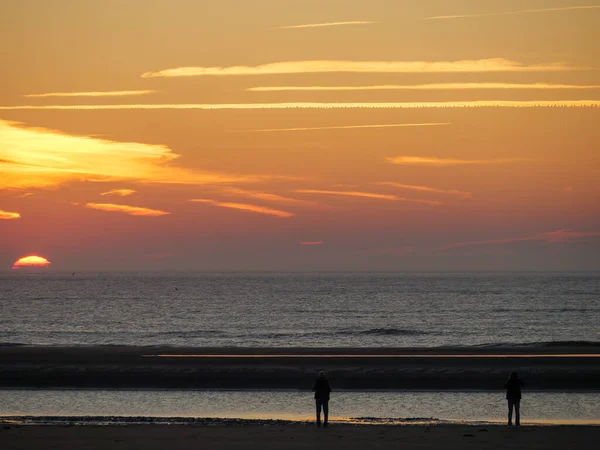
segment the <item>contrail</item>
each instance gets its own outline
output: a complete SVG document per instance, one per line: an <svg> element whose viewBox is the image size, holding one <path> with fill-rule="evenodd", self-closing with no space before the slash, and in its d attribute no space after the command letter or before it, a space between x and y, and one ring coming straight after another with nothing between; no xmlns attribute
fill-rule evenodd
<svg viewBox="0 0 600 450"><path fill-rule="evenodd" d="M586 6L582 6L562 7L554 8L532 9L528 9L512 11L492 13L479 14L459 15L452 15L428 17L423 20L437 20L450 19L471 18L482 17L497 16L521 14L533 13L548 12L554 12L578 10L596 9L600 8L600 6L595 6L590 5Z"/></svg>
<svg viewBox="0 0 600 450"><path fill-rule="evenodd" d="M344 129L380 128L395 127L416 127L433 126L450 125L450 123L415 123L413 124L385 124L363 125L336 126L326 127L309 127L287 128L267 129L245 130L237 130L232 132L274 132L297 131L325 130Z"/></svg>
<svg viewBox="0 0 600 450"><path fill-rule="evenodd" d="M343 22L333 22L323 23L307 24L297 25L283 26L275 27L278 29L294 29L309 28L328 27L350 25L373 24L378 24L381 22L367 21L347 21Z"/></svg>

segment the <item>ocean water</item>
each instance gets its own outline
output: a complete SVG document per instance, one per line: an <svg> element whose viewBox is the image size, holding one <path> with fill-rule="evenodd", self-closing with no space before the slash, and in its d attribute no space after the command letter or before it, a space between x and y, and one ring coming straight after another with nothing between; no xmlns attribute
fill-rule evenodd
<svg viewBox="0 0 600 450"><path fill-rule="evenodd" d="M585 341L600 342L600 273L447 273L443 274L315 273L152 273L144 274L118 273L34 274L0 274L0 344L69 345L141 345L269 347L427 347L457 345L516 344Z"/></svg>
<svg viewBox="0 0 600 450"><path fill-rule="evenodd" d="M39 417L52 416L99 417L159 417L166 418L199 417L265 419L313 420L314 401L310 392L290 391L236 391L154 390L0 390L0 416L28 416ZM330 404L330 415L333 420L347 420L352 418L357 422L390 423L414 423L416 418L455 422L473 422L486 421L503 423L506 419L506 401L502 392L346 392L333 392ZM556 393L525 392L521 406L522 423L575 423L600 424L600 393Z"/></svg>

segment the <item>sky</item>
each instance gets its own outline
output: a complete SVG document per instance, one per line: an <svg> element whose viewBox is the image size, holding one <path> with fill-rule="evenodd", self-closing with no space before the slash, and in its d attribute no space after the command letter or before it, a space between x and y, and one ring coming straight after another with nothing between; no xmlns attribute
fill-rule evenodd
<svg viewBox="0 0 600 450"><path fill-rule="evenodd" d="M51 271L167 270L172 271L448 271L493 270L564 271L600 270L600 0L424 0L419 2L399 0L223 0L217 1L163 0L4 0L0 18L0 269L8 272L18 258L31 255L46 257Z"/></svg>

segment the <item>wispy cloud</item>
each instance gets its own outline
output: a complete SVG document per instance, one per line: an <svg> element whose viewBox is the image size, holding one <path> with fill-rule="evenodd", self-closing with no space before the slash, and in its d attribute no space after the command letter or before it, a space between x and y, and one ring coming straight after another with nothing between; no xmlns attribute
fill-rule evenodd
<svg viewBox="0 0 600 450"><path fill-rule="evenodd" d="M557 12L581 10L598 9L600 6L587 5L585 6L555 7L556 8L528 9L500 12L479 14L472 14L450 15L428 17L423 20L437 20L452 19L473 18L482 17L499 16L521 14L552 12Z"/></svg>
<svg viewBox="0 0 600 450"><path fill-rule="evenodd" d="M376 24L381 22L367 21L343 21L341 22L334 22L320 23L306 24L296 25L280 26L275 28L282 29L294 29L311 28L330 27L350 25Z"/></svg>
<svg viewBox="0 0 600 450"><path fill-rule="evenodd" d="M377 85L355 86L275 86L253 87L246 89L246 91L262 92L279 91L367 91L390 90L570 90L593 89L599 89L600 85L581 85L559 84L537 83L483 83L442 83L411 85Z"/></svg>
<svg viewBox="0 0 600 450"><path fill-rule="evenodd" d="M420 165L443 166L470 165L500 164L527 161L527 159L500 159L480 160L458 159L447 158L425 157L403 156L397 156L395 157L386 157L385 160L391 164L406 165Z"/></svg>
<svg viewBox="0 0 600 450"><path fill-rule="evenodd" d="M122 196L122 197L131 195L135 193L137 191L130 189L114 189L109 191L101 193L100 195L103 196Z"/></svg>
<svg viewBox="0 0 600 450"><path fill-rule="evenodd" d="M29 197L34 195L33 193L29 192L28 193L24 193L20 195L14 197L17 198L24 198Z"/></svg>
<svg viewBox="0 0 600 450"><path fill-rule="evenodd" d="M272 109L403 109L438 108L473 108L484 107L517 108L564 107L578 107L587 108L600 106L600 100L517 101L507 100L480 100L476 101L419 102L292 102L270 103L240 103L208 104L124 104L102 105L36 105L0 106L0 110L249 110Z"/></svg>
<svg viewBox="0 0 600 450"><path fill-rule="evenodd" d="M422 192L427 192L445 194L458 196L464 198L468 198L472 197L472 193L451 189L443 189L425 186L415 185L410 185L393 182L379 182L375 184L386 186L395 187L395 188L411 190Z"/></svg>
<svg viewBox="0 0 600 450"><path fill-rule="evenodd" d="M232 175L210 172L195 171L171 165L179 156L166 146L131 142L120 142L82 136L74 136L51 130L40 128L27 128L18 123L0 120L0 188L21 188L54 186L73 181L98 180L104 181L127 180L149 183L206 184L232 183L263 180L269 177Z"/></svg>
<svg viewBox="0 0 600 450"><path fill-rule="evenodd" d="M355 191L339 191L325 190L303 189L299 189L294 192L306 194L322 195L345 196L378 199L395 201L398 198L394 195L382 194L365 192Z"/></svg>
<svg viewBox="0 0 600 450"><path fill-rule="evenodd" d="M18 219L22 216L18 213L16 212L11 212L0 210L0 220L11 220Z"/></svg>
<svg viewBox="0 0 600 450"><path fill-rule="evenodd" d="M24 97L33 98L56 97L106 97L133 96L146 95L158 92L153 90L130 90L128 91L114 91L70 92L45 93L35 94L30 94L24 95Z"/></svg>
<svg viewBox="0 0 600 450"><path fill-rule="evenodd" d="M266 129L244 130L236 130L236 132L275 132L298 131L328 130L347 129L381 128L406 127L415 127L434 126L449 125L451 124L446 122L444 123L424 123L402 124L382 124L360 125L333 126L325 127L306 127L286 128Z"/></svg>
<svg viewBox="0 0 600 450"><path fill-rule="evenodd" d="M417 199L412 199L401 197L395 195L355 191L341 191L323 190L303 189L299 189L294 192L307 194L337 196L343 196L376 199L394 201L400 201L418 203L433 205L441 205L442 203L438 201L423 200Z"/></svg>
<svg viewBox="0 0 600 450"><path fill-rule="evenodd" d="M258 199L269 202L292 205L318 205L318 203L310 201L287 197L275 194L230 187L225 187L221 189L224 194L234 196Z"/></svg>
<svg viewBox="0 0 600 450"><path fill-rule="evenodd" d="M299 243L300 245L311 246L322 245L326 243L323 241L303 241Z"/></svg>
<svg viewBox="0 0 600 450"><path fill-rule="evenodd" d="M486 245L491 245L508 244L521 242L536 241L544 242L549 244L573 242L586 237L595 237L600 236L600 231L586 232L573 231L569 229L563 229L550 232L539 233L534 235L518 237L508 237L496 239L458 242L444 246L438 250L444 251L464 247Z"/></svg>
<svg viewBox="0 0 600 450"><path fill-rule="evenodd" d="M85 203L87 204L83 205L88 208L98 210L112 212L118 212L123 213L134 216L150 216L154 217L172 214L165 211L133 206L116 204Z"/></svg>
<svg viewBox="0 0 600 450"><path fill-rule="evenodd" d="M209 204L220 207L240 210L263 214L276 216L282 218L286 218L294 216L296 214L288 212L274 209L257 205L239 203L227 202L222 202L209 199L191 199L192 202L204 203Z"/></svg>
<svg viewBox="0 0 600 450"><path fill-rule="evenodd" d="M477 72L537 72L578 70L583 69L560 62L544 64L528 65L502 58L491 58L478 60L438 61L359 61L337 60L317 60L278 62L254 66L194 67L180 67L142 74L142 78L165 77L216 76L293 74L310 73L339 73L343 72L356 73L444 73Z"/></svg>

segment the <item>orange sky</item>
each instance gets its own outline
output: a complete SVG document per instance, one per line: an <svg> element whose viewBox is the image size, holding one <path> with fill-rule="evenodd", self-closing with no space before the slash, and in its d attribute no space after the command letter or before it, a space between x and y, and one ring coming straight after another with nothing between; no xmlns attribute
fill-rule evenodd
<svg viewBox="0 0 600 450"><path fill-rule="evenodd" d="M0 18L0 271L9 270L18 258L36 253L49 259L54 270L600 270L600 130L600 1L538 0L319 1L315 0L130 1L8 0Z"/></svg>

